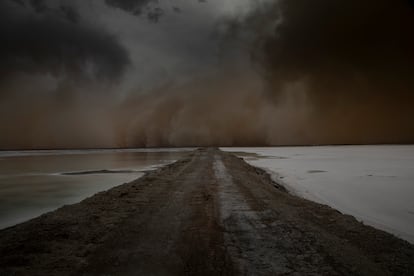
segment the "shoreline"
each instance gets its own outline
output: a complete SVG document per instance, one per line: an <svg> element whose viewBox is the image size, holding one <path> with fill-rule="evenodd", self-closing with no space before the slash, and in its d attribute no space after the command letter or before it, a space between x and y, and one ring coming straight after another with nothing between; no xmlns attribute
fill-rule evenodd
<svg viewBox="0 0 414 276"><path fill-rule="evenodd" d="M78 148L68 148L64 147L48 148L12 148L8 149L6 148L0 149L0 152L15 151L55 151L63 150L61 151L82 150L126 150L149 149L180 149L185 148L189 149L206 148L245 148L243 147L253 148L286 147L314 147L337 146L396 146L403 145L401 146L414 145L414 141L409 142L399 143L388 142L368 143L348 143L326 144L301 144L261 145L255 145L257 144L249 145L235 145L231 146L225 145L211 145L205 146L193 145L175 146L171 145L148 147L108 147L96 148L92 147Z"/></svg>

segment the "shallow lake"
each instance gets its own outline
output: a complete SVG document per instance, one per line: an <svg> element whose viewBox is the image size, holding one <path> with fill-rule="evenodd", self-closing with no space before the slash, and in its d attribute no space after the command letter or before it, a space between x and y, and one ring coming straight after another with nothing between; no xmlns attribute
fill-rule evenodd
<svg viewBox="0 0 414 276"><path fill-rule="evenodd" d="M0 229L22 222L67 204L75 203L98 192L103 191L123 183L129 182L142 176L144 172L172 162L183 157L191 149L131 149L127 150L63 150L41 151L0 151Z"/></svg>
<svg viewBox="0 0 414 276"><path fill-rule="evenodd" d="M414 243L414 145L379 145L377 146L335 146L313 147L285 147L263 148L222 148L222 150L231 151L242 157L249 163L255 166L264 168L271 174L276 182L280 183L293 193L319 203L326 204L346 214L352 215L365 223L389 232Z"/></svg>

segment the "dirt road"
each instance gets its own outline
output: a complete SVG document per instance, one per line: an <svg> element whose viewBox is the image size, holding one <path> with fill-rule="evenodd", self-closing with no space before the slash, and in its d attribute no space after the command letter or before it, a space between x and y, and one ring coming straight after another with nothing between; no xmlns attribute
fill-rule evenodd
<svg viewBox="0 0 414 276"><path fill-rule="evenodd" d="M153 172L135 181L98 194L75 205L67 206L25 223L0 231L0 275L328 275L414 275L414 246L389 234L357 222L353 217L343 215L333 209L291 195L271 180L265 172L249 165L233 155L214 149L196 150L187 158Z"/></svg>

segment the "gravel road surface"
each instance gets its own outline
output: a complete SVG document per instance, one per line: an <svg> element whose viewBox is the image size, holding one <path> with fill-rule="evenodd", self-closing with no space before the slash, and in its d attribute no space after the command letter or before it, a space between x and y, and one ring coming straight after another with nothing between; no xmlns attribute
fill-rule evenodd
<svg viewBox="0 0 414 276"><path fill-rule="evenodd" d="M24 223L0 231L0 275L378 275L414 275L414 246L387 233L362 224L350 216L344 215L333 209L289 194L262 170L251 166L235 156L215 149L200 149L190 153L187 157L172 164L148 173L140 179L97 194L77 204L66 206Z"/></svg>

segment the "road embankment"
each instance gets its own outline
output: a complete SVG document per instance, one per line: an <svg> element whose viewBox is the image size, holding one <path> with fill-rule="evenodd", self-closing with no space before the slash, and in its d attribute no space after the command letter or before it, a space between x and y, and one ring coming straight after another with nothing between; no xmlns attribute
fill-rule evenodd
<svg viewBox="0 0 414 276"><path fill-rule="evenodd" d="M414 246L387 233L362 224L350 216L344 215L333 209L292 195L276 183L263 170L250 166L237 156L214 149L201 149L191 153L188 157L149 173L134 181L97 194L77 204L66 206L24 223L0 231L0 275L228 275L414 275Z"/></svg>

